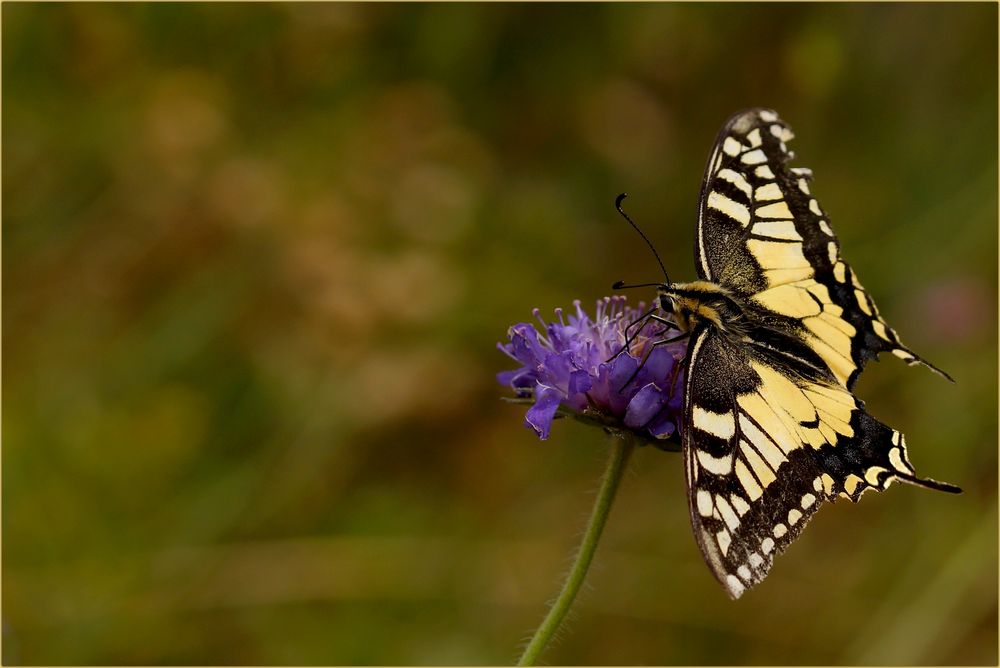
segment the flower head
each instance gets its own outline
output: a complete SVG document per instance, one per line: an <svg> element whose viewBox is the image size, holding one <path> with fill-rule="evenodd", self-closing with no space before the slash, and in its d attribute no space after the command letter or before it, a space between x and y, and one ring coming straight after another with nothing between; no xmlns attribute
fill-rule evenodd
<svg viewBox="0 0 1000 668"><path fill-rule="evenodd" d="M535 308L534 314L542 329L529 323L519 323L508 330L510 342L497 347L521 365L518 369L498 373L497 380L502 384L511 386L520 397L534 402L525 417L525 423L543 439L548 437L553 419L559 414L569 415L613 429L626 429L657 440L677 440L681 422L683 399L683 361L687 348L686 340L653 347L656 342L668 338L671 330L652 319L627 331L632 340L625 350L626 329L641 317L644 305L633 308L626 305L624 296L598 300L593 320L581 307L579 300L574 302L574 313L567 315L557 308L555 321L546 322Z"/></svg>

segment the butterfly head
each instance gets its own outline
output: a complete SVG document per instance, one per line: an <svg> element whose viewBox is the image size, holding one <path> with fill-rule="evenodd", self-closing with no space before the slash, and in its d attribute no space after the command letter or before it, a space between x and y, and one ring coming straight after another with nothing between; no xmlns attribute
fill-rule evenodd
<svg viewBox="0 0 1000 668"><path fill-rule="evenodd" d="M658 305L663 312L671 316L681 330L686 332L691 330L702 322L706 322L722 330L730 331L739 329L740 323L743 319L743 309L728 291L716 284L706 281L696 281L688 283L660 284L657 289Z"/></svg>
<svg viewBox="0 0 1000 668"><path fill-rule="evenodd" d="M701 322L709 322L722 330L738 330L743 317L741 307L725 289L719 285L708 281L696 281L688 283L672 283L661 258L650 240L623 210L622 203L627 195L623 193L617 197L615 204L617 210L644 240L654 255L664 275L664 283L647 283L627 286L624 281L618 281L611 288L618 289L655 286L657 290L657 304L664 313L671 316L677 325L685 332L690 331Z"/></svg>
<svg viewBox="0 0 1000 668"><path fill-rule="evenodd" d="M671 314L675 313L676 303L675 299L669 292L670 285L663 285L658 289L657 296L659 307L664 313Z"/></svg>

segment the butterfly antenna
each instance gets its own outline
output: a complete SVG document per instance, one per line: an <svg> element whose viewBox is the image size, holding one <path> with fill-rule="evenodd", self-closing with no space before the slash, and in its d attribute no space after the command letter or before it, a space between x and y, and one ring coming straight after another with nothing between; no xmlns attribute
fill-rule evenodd
<svg viewBox="0 0 1000 668"><path fill-rule="evenodd" d="M612 289L617 290L637 288L654 287L658 287L663 284L657 283L635 284L626 284L624 280L619 280L612 285Z"/></svg>
<svg viewBox="0 0 1000 668"><path fill-rule="evenodd" d="M616 199L615 206L617 210L640 235L650 248L656 259L664 275L666 284L671 284L668 274L662 261L658 253L650 240L643 232L625 212L621 205L622 201L627 197L627 193L622 193Z"/></svg>

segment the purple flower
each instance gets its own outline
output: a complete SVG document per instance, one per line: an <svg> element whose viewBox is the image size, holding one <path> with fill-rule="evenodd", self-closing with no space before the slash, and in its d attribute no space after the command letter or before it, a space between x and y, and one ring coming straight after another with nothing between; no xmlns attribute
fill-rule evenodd
<svg viewBox="0 0 1000 668"><path fill-rule="evenodd" d="M508 330L510 342L497 347L518 363L521 367L497 374L498 382L512 387L520 398L535 401L525 416L525 423L543 439L548 437L553 419L559 415L567 415L614 430L630 430L648 438L679 441L683 401L683 364L688 342L684 340L651 348L651 344L678 333L653 320L628 332L634 336L628 350L622 351L626 335L625 330L643 314L643 303L634 308L625 305L625 298L617 296L598 300L593 320L581 307L579 300L574 302L575 314L565 315L561 309L556 309L556 320L546 323L536 308L533 312L542 329L528 323L519 323ZM640 368L641 360L648 352L650 356Z"/></svg>

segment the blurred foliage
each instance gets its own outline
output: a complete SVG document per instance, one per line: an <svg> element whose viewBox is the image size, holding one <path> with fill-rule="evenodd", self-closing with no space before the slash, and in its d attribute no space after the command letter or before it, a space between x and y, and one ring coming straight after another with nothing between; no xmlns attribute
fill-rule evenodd
<svg viewBox="0 0 1000 668"><path fill-rule="evenodd" d="M614 279L657 280L655 261L611 207L615 194L628 190L630 213L651 234L676 278L691 279L694 213L703 165L718 127L733 112L753 104L775 107L799 134L794 146L841 238L846 254L905 341L959 379L954 386L891 359L870 368L857 389L875 415L908 433L912 458L921 474L961 484L967 493L953 498L905 486L825 509L759 588L732 604L703 565L688 524L680 456L640 451L616 505L590 583L563 641L546 658L557 664L996 664L997 658L997 8L996 4L363 5L341 4L6 4L3 17L3 663L505 664L540 619L583 523L607 448L600 433L565 423L543 444L522 426L522 408L503 404L492 376L508 364L494 347L509 325L542 310L603 296Z"/></svg>

